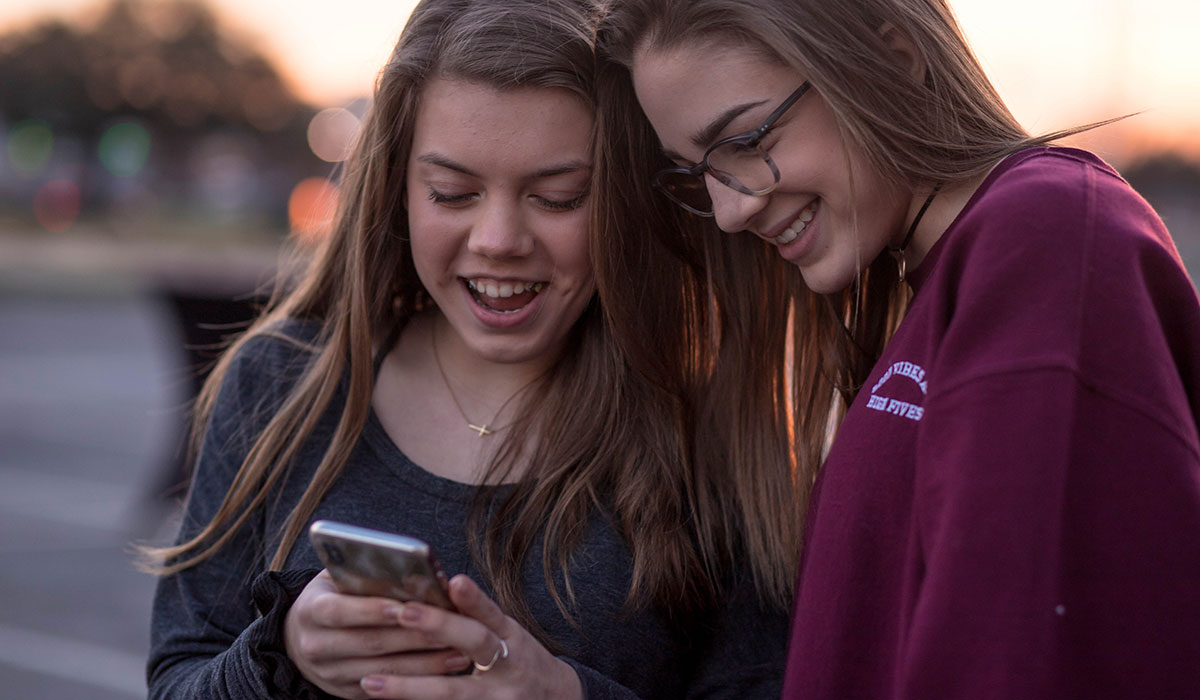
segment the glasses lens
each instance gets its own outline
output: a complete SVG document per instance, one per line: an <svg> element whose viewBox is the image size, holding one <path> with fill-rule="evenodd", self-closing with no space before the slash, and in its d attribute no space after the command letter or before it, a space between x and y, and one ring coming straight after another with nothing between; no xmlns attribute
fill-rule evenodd
<svg viewBox="0 0 1200 700"><path fill-rule="evenodd" d="M708 154L708 162L711 169L719 175L719 179L725 184L747 194L764 194L771 191L778 182L778 173L772 166L766 153L756 146L749 146L736 141L720 144Z"/></svg>
<svg viewBox="0 0 1200 700"><path fill-rule="evenodd" d="M663 172L658 175L656 183L673 200L698 214L710 214L713 210L712 202L703 178L685 173Z"/></svg>

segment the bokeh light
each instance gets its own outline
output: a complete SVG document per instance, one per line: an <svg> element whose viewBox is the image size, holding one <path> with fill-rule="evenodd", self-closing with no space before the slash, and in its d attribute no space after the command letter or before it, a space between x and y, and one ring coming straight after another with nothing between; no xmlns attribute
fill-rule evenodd
<svg viewBox="0 0 1200 700"><path fill-rule="evenodd" d="M54 136L50 127L44 121L31 119L20 122L10 130L7 140L7 153L14 171L25 177L32 178L40 174L48 164L53 151Z"/></svg>
<svg viewBox="0 0 1200 700"><path fill-rule="evenodd" d="M98 146L98 154L101 162L108 171L118 177L133 177L143 170L148 160L151 148L151 138L149 133L142 125L132 122L120 122L106 129L100 139Z"/></svg>
<svg viewBox="0 0 1200 700"><path fill-rule="evenodd" d="M53 179L42 185L34 196L33 207L35 218L47 231L58 233L66 231L77 219L80 211L81 201L80 189L74 181L65 179Z"/></svg>
<svg viewBox="0 0 1200 700"><path fill-rule="evenodd" d="M295 186L289 198L288 205L289 220L291 231L299 240L312 242L327 236L331 230L337 205L338 189L329 179L318 177L311 177L303 180Z"/></svg>
<svg viewBox="0 0 1200 700"><path fill-rule="evenodd" d="M343 108L327 108L316 114L310 122L307 132L308 143L313 153L323 160L334 163L344 161L357 138L360 127L360 120L348 110Z"/></svg>

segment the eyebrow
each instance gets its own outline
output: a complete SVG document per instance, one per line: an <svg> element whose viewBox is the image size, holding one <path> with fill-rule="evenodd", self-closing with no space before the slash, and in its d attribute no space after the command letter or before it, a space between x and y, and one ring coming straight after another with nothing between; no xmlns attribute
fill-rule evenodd
<svg viewBox="0 0 1200 700"><path fill-rule="evenodd" d="M536 180L583 171L590 171L591 167L590 163L582 160L569 160L537 170L524 177L525 180ZM466 166L435 152L417 156L416 160L467 175L471 177L482 179L483 177Z"/></svg>
<svg viewBox="0 0 1200 700"><path fill-rule="evenodd" d="M706 126L699 130L691 136L692 143L699 147L708 147L723 132L734 119L752 109L766 103L766 99L758 101L735 105L719 115Z"/></svg>
<svg viewBox="0 0 1200 700"><path fill-rule="evenodd" d="M698 130L690 137L690 141L699 148L706 148L716 141L718 136L727 128L732 121L746 112L766 103L766 99L733 106L721 113L707 125ZM662 151L667 158L680 162L689 162L686 158L672 150L664 147Z"/></svg>

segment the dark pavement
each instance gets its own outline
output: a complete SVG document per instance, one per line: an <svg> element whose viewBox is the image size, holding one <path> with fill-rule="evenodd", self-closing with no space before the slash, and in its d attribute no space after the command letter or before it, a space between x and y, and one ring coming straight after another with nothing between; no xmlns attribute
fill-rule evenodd
<svg viewBox="0 0 1200 700"><path fill-rule="evenodd" d="M166 305L146 291L109 282L100 289L52 285L39 289L0 287L0 534L0 696L17 700L79 698L111 700L145 697L143 667L147 647L149 608L155 580L133 568L132 543L166 538L174 508L152 495L175 456L188 384L177 329Z"/></svg>

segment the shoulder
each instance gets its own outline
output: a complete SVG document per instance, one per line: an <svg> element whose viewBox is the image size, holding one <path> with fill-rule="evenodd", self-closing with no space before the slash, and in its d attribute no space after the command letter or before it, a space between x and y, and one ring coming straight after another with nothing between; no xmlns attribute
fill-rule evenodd
<svg viewBox="0 0 1200 700"><path fill-rule="evenodd" d="M952 276L960 291L976 287L980 293L1004 289L1004 293L1036 299L1051 294L1075 298L1101 277L1107 285L1140 285L1148 274L1168 274L1178 280L1187 280L1179 255L1163 223L1147 202L1111 167L1092 154L1076 149L1038 146L1012 155L993 170L947 233L942 258L951 261L943 272Z"/></svg>
<svg viewBox="0 0 1200 700"><path fill-rule="evenodd" d="M1193 376L1200 360L1200 309L1193 286L1162 221L1151 208L1112 168L1090 153L1073 149L1038 148L1018 153L997 168L956 223L935 273L943 306L932 309L943 328L941 356L965 377L1034 368L1059 368L1073 373L1090 387L1128 403L1145 403L1141 397L1155 397L1151 411L1160 412L1169 393L1179 416L1192 420L1181 395L1180 375Z"/></svg>
<svg viewBox="0 0 1200 700"><path fill-rule="evenodd" d="M216 408L217 413L239 413L245 410L258 410L272 404L277 405L301 377L321 348L321 325L317 322L289 318L280 320L251 331L231 348L226 369L222 377Z"/></svg>
<svg viewBox="0 0 1200 700"><path fill-rule="evenodd" d="M320 338L321 326L318 322L288 318L267 325L252 331L231 350L230 373L238 376L262 374L269 376L289 375L303 369L320 350L322 343Z"/></svg>
<svg viewBox="0 0 1200 700"><path fill-rule="evenodd" d="M1044 146L1031 148L1012 154L997 165L986 189L987 198L981 200L981 204L1000 198L1016 197L1023 201L1037 203L1043 200L1077 196L1094 187L1122 190L1129 189L1128 185L1113 168L1096 155L1080 149Z"/></svg>
<svg viewBox="0 0 1200 700"><path fill-rule="evenodd" d="M977 194L973 203L964 214L978 229L979 243L1052 251L1085 252L1094 245L1103 245L1112 253L1114 248L1138 248L1148 245L1176 257L1174 246L1161 220L1150 205L1108 164L1094 154L1078 149L1055 147L1037 147L1014 154L999 165Z"/></svg>

